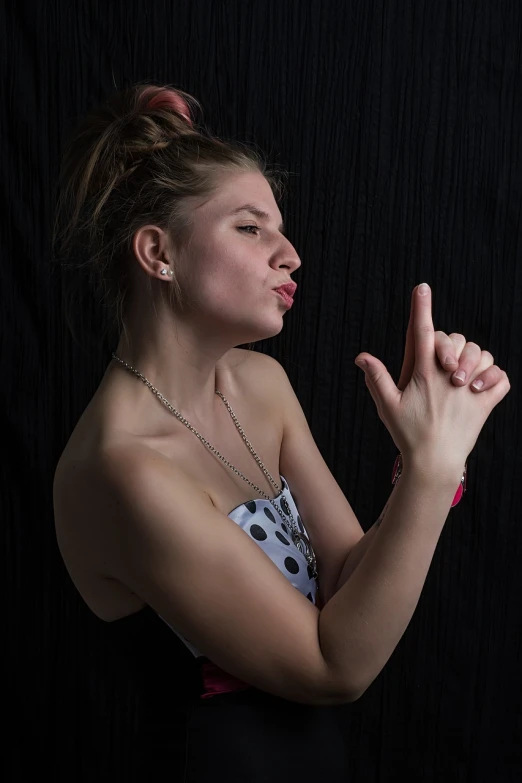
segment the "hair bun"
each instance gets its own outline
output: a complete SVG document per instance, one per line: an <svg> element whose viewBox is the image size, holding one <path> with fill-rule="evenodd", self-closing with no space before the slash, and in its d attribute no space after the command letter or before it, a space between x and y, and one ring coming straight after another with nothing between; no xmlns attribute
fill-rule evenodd
<svg viewBox="0 0 522 783"><path fill-rule="evenodd" d="M164 111L173 112L178 115L193 129L193 122L189 105L183 93L172 88L157 86L152 85L144 88L139 97L139 108L144 111Z"/></svg>

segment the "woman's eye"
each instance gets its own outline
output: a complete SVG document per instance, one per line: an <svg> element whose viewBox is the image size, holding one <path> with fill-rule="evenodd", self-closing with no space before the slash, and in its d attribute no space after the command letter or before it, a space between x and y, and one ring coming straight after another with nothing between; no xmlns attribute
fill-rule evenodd
<svg viewBox="0 0 522 783"><path fill-rule="evenodd" d="M256 232L260 230L258 226L252 225L248 225L246 226L241 226L237 228L241 231L244 231L248 233L254 233L250 230L253 229L255 233ZM253 234L256 235L258 234Z"/></svg>

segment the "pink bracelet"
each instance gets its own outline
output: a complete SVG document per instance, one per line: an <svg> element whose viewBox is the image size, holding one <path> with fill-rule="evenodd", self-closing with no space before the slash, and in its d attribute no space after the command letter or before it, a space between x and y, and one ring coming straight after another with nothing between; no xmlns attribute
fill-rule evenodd
<svg viewBox="0 0 522 783"><path fill-rule="evenodd" d="M467 462L465 465L463 474L458 488L451 505L451 509L459 503L466 489L467 467ZM402 455L400 452L396 458L392 473L392 484L395 485L399 479L402 472L403 463L402 462Z"/></svg>

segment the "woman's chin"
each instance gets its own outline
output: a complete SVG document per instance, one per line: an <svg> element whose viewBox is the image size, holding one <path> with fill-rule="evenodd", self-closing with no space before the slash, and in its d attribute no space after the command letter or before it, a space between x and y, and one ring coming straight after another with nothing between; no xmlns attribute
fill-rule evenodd
<svg viewBox="0 0 522 783"><path fill-rule="evenodd" d="M261 341L266 340L278 335L282 331L284 324L281 318L279 323L274 323L268 324L266 323L258 328L243 332L241 336L241 342L236 344L244 345Z"/></svg>
<svg viewBox="0 0 522 783"><path fill-rule="evenodd" d="M281 332L284 326L284 321L282 317L278 318L280 319L274 320L270 323L265 324L263 330L260 330L260 336L255 339L259 340L268 339L277 335Z"/></svg>

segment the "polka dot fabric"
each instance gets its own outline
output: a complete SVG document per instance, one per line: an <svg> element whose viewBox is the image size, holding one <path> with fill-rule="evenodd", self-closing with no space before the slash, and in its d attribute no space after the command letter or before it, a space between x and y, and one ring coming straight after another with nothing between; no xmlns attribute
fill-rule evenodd
<svg viewBox="0 0 522 783"><path fill-rule="evenodd" d="M286 479L281 475L282 490L274 500L281 510L284 518L289 521L286 524L268 499L258 498L248 501L232 510L228 516L256 542L294 587L315 604L317 592L317 583L305 558L292 541L289 510L302 533L308 535L300 516ZM197 658L204 656L188 640L172 629Z"/></svg>

